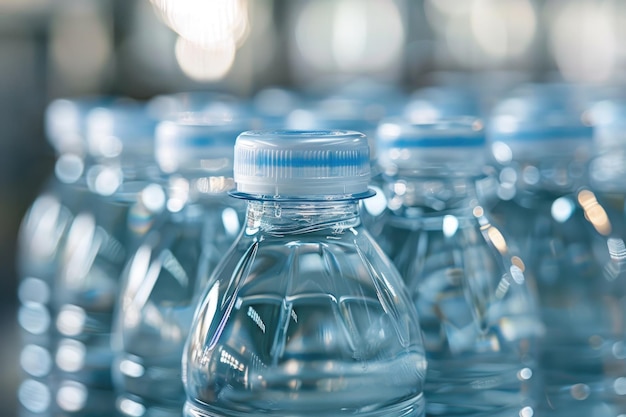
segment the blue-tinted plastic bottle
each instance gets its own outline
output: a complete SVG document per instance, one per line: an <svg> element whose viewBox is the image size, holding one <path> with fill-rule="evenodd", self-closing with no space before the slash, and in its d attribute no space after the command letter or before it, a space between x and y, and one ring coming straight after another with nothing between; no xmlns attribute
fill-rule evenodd
<svg viewBox="0 0 626 417"><path fill-rule="evenodd" d="M523 252L528 271L536 282L542 315L546 330L541 356L541 368L545 378L545 412L549 415L563 416L582 415L594 417L623 415L626 411L624 382L626 375L626 357L624 349L624 331L626 271L622 217L613 213L588 181L588 164L592 149L592 128L586 125L582 113L575 111L566 95L551 94L552 89L535 86L499 104L495 110L490 129L491 148L494 158L500 166L500 203L493 209L499 220L517 239Z"/></svg>
<svg viewBox="0 0 626 417"><path fill-rule="evenodd" d="M485 137L481 122L473 118L456 118L429 123L414 124L404 119L388 119L381 122L378 132L379 159L386 182L388 207L382 219L383 225L381 235L376 237L400 271L420 315L429 366L425 385L426 411L427 416L532 416L535 410L534 388L539 385L535 375L537 342L543 329L532 293L526 282L523 261L509 250L509 243L498 228L491 223L489 212L479 204L475 181L482 176L485 152Z"/></svg>
<svg viewBox="0 0 626 417"><path fill-rule="evenodd" d="M259 131L244 133L238 137L235 149L235 177L237 196L247 200L246 224L243 231L214 274L196 314L183 357L183 373L187 399L184 416L255 416L269 414L276 416L422 416L424 404L422 389L426 365L416 312L396 270L360 224L358 201L372 194L368 189L370 167L368 142L362 134L342 131Z"/></svg>
<svg viewBox="0 0 626 417"><path fill-rule="evenodd" d="M52 319L55 331L55 354L52 386L55 415L110 416L114 414L114 400L111 378L112 353L110 343L113 310L118 296L120 276L129 250L135 246L158 218L162 207L158 204L164 191L158 186L150 186L151 179L158 175L153 156L153 138L155 123L142 104L130 101L92 109L87 116L87 150L93 162L86 171L83 186L89 192L68 227L66 241L60 256L56 280L51 295L51 302L56 315Z"/></svg>
<svg viewBox="0 0 626 417"><path fill-rule="evenodd" d="M18 244L17 267L20 280L18 292L20 303L18 319L22 332L20 364L25 376L18 391L21 416L38 415L50 415L53 398L50 375L54 365L53 334L54 319L56 315L51 302L60 259L69 226L85 200L90 194L84 185L86 171L90 162L86 154L85 121L88 111L111 100L103 98L82 98L78 99L57 99L47 107L45 119L46 134L57 155L53 176L48 180L44 190L27 212L21 225Z"/></svg>
<svg viewBox="0 0 626 417"><path fill-rule="evenodd" d="M233 186L233 150L236 137L246 127L242 123L211 119L197 115L197 119L191 118L161 122L156 132L156 155L160 168L168 178L166 212L159 226L148 234L128 263L117 313L114 346L116 353L113 375L117 393L116 406L121 415L132 417L151 416L180 416L185 399L181 376L181 359L184 343L191 326L193 313L210 275L240 232L245 210L244 203L230 197L227 193Z"/></svg>

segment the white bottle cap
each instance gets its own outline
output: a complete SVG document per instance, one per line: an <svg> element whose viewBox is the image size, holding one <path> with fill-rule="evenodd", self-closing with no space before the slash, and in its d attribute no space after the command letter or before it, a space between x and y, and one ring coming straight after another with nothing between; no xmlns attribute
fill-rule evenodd
<svg viewBox="0 0 626 417"><path fill-rule="evenodd" d="M500 164L506 164L512 159L563 158L570 159L575 157L585 159L589 158L592 148L593 129L590 122L585 119L585 114L567 101L566 96L558 95L563 86L556 86L552 88L540 89L536 87L529 92L503 100L493 109L488 130L488 137L494 157Z"/></svg>
<svg viewBox="0 0 626 417"><path fill-rule="evenodd" d="M87 119L87 130L88 150L91 155L95 157L112 158L119 157L122 152L141 155L154 155L154 136L157 120L149 113L148 109L144 104L130 100L122 101L120 100L110 105L96 108L89 112Z"/></svg>
<svg viewBox="0 0 626 417"><path fill-rule="evenodd" d="M377 142L379 150L379 162L383 169L388 172L400 169L407 169L417 171L438 170L444 170L465 175L469 171L481 171L485 161L485 137L482 122L478 119L471 117L459 117L421 123L415 123L403 118L386 119L381 122L377 131Z"/></svg>
<svg viewBox="0 0 626 417"><path fill-rule="evenodd" d="M234 177L237 187L236 196L251 197L261 199L344 199L369 197L373 194L368 188L370 177L370 165L369 148L366 136L354 131L326 130L312 131L278 130L276 131L250 131L242 133L237 139L235 147Z"/></svg>
<svg viewBox="0 0 626 417"><path fill-rule="evenodd" d="M221 119L210 119L205 117L200 119L183 119L176 121L164 121L159 124L156 131L156 147L155 151L157 163L163 172L168 173L184 170L194 170L217 171L228 170L232 172L234 152L234 147L237 136L243 131L247 129L243 124Z"/></svg>

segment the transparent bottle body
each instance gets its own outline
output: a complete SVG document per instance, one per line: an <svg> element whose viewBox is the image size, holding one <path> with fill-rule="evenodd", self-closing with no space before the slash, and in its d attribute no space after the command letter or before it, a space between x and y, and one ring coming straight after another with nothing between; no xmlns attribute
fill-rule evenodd
<svg viewBox="0 0 626 417"><path fill-rule="evenodd" d="M398 268L412 296L420 316L429 366L425 384L426 414L430 416L531 416L535 410L537 399L536 351L542 328L532 290L524 277L524 262L511 252L509 244L498 228L491 224L486 210L477 203L474 178L447 178L444 173L435 177L405 176L390 177L387 184L389 208L384 215L382 233L377 239Z"/></svg>
<svg viewBox="0 0 626 417"><path fill-rule="evenodd" d="M38 414L43 415L51 410L52 393L50 385L55 353L54 324L55 313L52 296L58 269L60 256L71 223L89 192L76 184L62 182L54 175L47 182L43 190L33 203L25 215L20 226L17 248L18 294L20 305L18 312L18 321L20 328L21 344L20 365L23 372L22 381L18 391L18 397L20 404L20 415L25 416Z"/></svg>
<svg viewBox="0 0 626 417"><path fill-rule="evenodd" d="M572 175L572 162L564 160L553 160L512 166L518 172L515 195L511 199L500 201L493 212L520 244L528 270L537 285L542 317L546 327L545 339L542 345L540 363L545 382L545 410L552 415L620 416L626 412L626 391L623 387L626 380L626 352L624 345L626 306L626 261L624 239L623 216L613 210L618 205L611 201L610 194L603 195L585 185L584 175ZM536 170L538 181L529 181L522 173L531 169Z"/></svg>
<svg viewBox="0 0 626 417"><path fill-rule="evenodd" d="M111 330L111 316L121 269L126 255L126 248L134 243L157 217L157 213L150 211L138 196L147 182L141 179L143 168L136 168L129 177L118 163L97 163L90 159L85 162L74 155L60 157L54 172L61 181L52 186L35 203L24 220L21 231L18 261L21 276L20 293L26 301L20 310L20 322L35 329L41 345L25 339L24 344L29 348L22 355L22 362L42 377L37 381L25 381L17 392L24 415L55 416L78 415L109 416L114 413L110 371L111 352L109 338ZM111 192L99 194L103 186ZM144 162L134 158L139 165Z"/></svg>
<svg viewBox="0 0 626 417"><path fill-rule="evenodd" d="M184 343L191 327L193 314L209 277L239 233L243 220L244 209L241 202L230 197L225 192L218 195L206 196L188 204L178 212L169 213L158 229L151 231L129 261L124 276L124 283L116 318L114 344L116 355L113 371L113 377L117 392L116 406L121 414L135 417L142 416L180 416L185 397L181 376L181 360Z"/></svg>
<svg viewBox="0 0 626 417"><path fill-rule="evenodd" d="M281 416L422 416L424 404L422 389L426 365L417 317L396 270L360 224L357 202L304 202L250 201L248 207L245 229L216 271L197 311L183 357L183 375L187 397L184 416L248 416L266 414Z"/></svg>
<svg viewBox="0 0 626 417"><path fill-rule="evenodd" d="M54 381L56 409L63 414L105 416L114 414L114 401L111 377L112 350L110 344L113 314L119 290L120 277L129 251L156 219L155 214L146 209L139 198L139 192L148 182L134 181L124 185L118 193L106 197L93 193L89 194L69 226L64 246L60 256L57 274L52 294L52 304L56 314L54 318L55 356Z"/></svg>

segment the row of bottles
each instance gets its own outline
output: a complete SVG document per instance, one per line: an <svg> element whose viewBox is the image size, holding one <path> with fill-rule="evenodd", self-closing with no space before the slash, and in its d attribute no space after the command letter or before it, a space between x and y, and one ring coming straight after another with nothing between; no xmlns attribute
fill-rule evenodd
<svg viewBox="0 0 626 417"><path fill-rule="evenodd" d="M222 94L190 93L155 97L146 104L118 98L58 100L49 105L46 123L49 139L58 154L54 177L22 221L18 262L23 381L18 392L23 416L244 416L266 414L281 416L564 416L617 417L626 413L625 284L624 152L620 134L626 107L618 100L600 101L568 85L534 85L519 87L487 113L470 91L445 88L421 89L407 101L399 92L369 86L364 90L347 88L342 94L309 101L290 91L266 90L248 104Z"/></svg>

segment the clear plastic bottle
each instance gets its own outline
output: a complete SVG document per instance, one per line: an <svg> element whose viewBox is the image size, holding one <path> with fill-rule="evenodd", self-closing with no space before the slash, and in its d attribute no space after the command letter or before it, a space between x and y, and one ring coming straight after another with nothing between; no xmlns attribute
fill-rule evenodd
<svg viewBox="0 0 626 417"><path fill-rule="evenodd" d="M252 131L239 135L235 149L235 177L237 196L247 200L247 212L244 230L213 275L197 311L183 356L183 373L187 399L184 416L209 417L274 415L286 417L311 416L422 416L424 404L422 390L426 366L420 330L415 310L396 270L360 223L358 201L372 194L368 187L370 167L368 141L361 133L341 131Z"/></svg>
<svg viewBox="0 0 626 417"><path fill-rule="evenodd" d="M158 218L164 201L162 188L153 184L150 179L157 176L153 153L153 139L155 123L143 104L130 101L123 101L91 110L87 117L87 149L92 161L86 172L82 187L89 192L68 227L66 240L60 255L56 279L51 298L55 316L51 318L55 329L55 364L52 384L54 391L55 415L108 416L114 415L114 400L111 378L112 353L110 343L113 311L118 295L120 277L129 250L135 245Z"/></svg>
<svg viewBox="0 0 626 417"><path fill-rule="evenodd" d="M21 328L22 348L20 364L25 376L18 391L22 416L35 415L49 415L52 399L50 376L53 366L53 330L55 313L52 309L51 299L59 261L69 226L89 192L82 185L85 179L85 171L89 163L86 159L85 121L88 111L111 100L109 98L56 99L47 107L45 118L46 134L57 155L53 176L47 182L43 191L27 212L20 227L18 243L17 266L20 281L18 292L20 303L18 319Z"/></svg>
<svg viewBox="0 0 626 417"><path fill-rule="evenodd" d="M491 151L500 168L500 203L493 209L499 220L520 244L527 268L537 285L541 311L546 330L540 361L546 387L544 406L548 415L562 416L581 415L592 417L620 416L626 412L626 352L624 348L624 332L626 273L625 244L621 216L614 214L588 182L588 164L592 149L592 130L565 95L551 93L551 88L534 87L500 103L495 109L490 128Z"/></svg>
<svg viewBox="0 0 626 417"><path fill-rule="evenodd" d="M185 399L181 376L181 359L184 343L191 326L193 313L210 275L240 231L245 211L244 203L230 197L227 192L234 187L233 174L233 150L236 136L246 129L242 123L196 116L174 121L160 122L156 134L156 155L160 168L168 178L166 213L158 228L151 231L129 261L117 312L114 345L116 356L113 373L117 394L116 406L121 415L132 417L151 416L180 416Z"/></svg>
<svg viewBox="0 0 626 417"><path fill-rule="evenodd" d="M384 224L381 236L375 236L398 268L412 296L420 316L429 366L425 384L426 412L427 416L532 416L535 408L534 388L537 384L535 375L537 342L543 330L533 296L524 276L524 262L509 251L509 244L499 229L491 223L489 213L477 201L476 180L481 177L485 156L485 137L481 122L474 118L455 118L431 123L415 124L403 119L387 119L380 124L378 131L379 160L386 180L388 208L382 219Z"/></svg>

